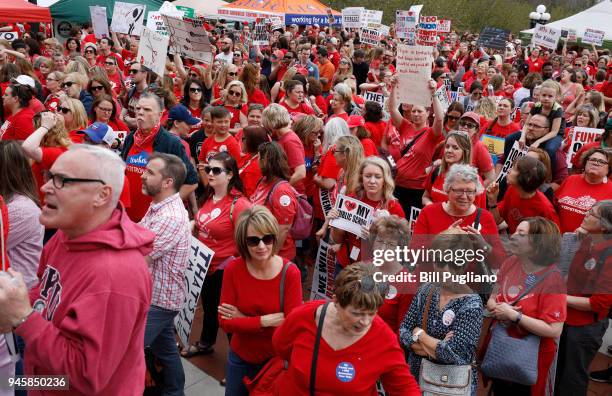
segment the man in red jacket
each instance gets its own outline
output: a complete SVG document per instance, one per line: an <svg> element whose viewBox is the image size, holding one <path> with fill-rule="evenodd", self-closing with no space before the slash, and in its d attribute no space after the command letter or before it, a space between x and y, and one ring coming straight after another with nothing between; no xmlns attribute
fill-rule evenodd
<svg viewBox="0 0 612 396"><path fill-rule="evenodd" d="M150 253L155 234L131 221L118 201L123 185L125 166L119 157L111 151L97 146L76 145L56 160L48 175L48 180L42 188L45 194L45 201L40 218L41 223L48 228L57 228L57 232L43 249L38 274L40 283L31 290L30 296L20 273L10 270L8 276L0 276L0 332L13 331L24 339L27 346L25 354L25 375L67 375L71 395L134 395L143 393L145 384L144 333L147 314L151 301L151 279L144 257ZM50 390L29 390L30 395L49 395Z"/></svg>

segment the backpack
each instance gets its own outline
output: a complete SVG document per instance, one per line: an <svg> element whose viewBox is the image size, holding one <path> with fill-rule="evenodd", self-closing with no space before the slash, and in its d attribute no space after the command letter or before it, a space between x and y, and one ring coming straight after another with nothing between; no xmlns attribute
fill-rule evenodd
<svg viewBox="0 0 612 396"><path fill-rule="evenodd" d="M303 240L308 238L311 233L313 221L313 208L308 201L306 196L298 192L291 186L297 199L297 209L290 232L290 234L294 240ZM290 183L286 180L282 180L276 183L275 183L268 193L265 202L268 203L272 194L278 185L282 183Z"/></svg>

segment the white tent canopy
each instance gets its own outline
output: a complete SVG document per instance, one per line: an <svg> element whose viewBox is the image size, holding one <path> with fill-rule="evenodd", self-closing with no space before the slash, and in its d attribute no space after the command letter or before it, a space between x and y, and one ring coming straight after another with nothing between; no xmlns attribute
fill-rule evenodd
<svg viewBox="0 0 612 396"><path fill-rule="evenodd" d="M218 8L227 5L228 3L224 1L220 0L178 0L171 3L175 6L179 6L193 8L195 11L196 15L205 16L209 17L218 15Z"/></svg>
<svg viewBox="0 0 612 396"><path fill-rule="evenodd" d="M549 23L548 26L558 29L575 29L578 37L581 38L587 28L590 28L605 31L604 40L612 40L612 0L604 0L594 6L576 14L566 18ZM523 30L522 33L533 34L534 29Z"/></svg>

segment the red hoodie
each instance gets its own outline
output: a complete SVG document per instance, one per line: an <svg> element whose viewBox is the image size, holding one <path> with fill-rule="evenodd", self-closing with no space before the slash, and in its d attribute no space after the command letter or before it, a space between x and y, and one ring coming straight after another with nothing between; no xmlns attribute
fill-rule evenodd
<svg viewBox="0 0 612 396"><path fill-rule="evenodd" d="M23 338L28 346L25 355L25 375L65 375L69 377L70 395L135 395L143 393L145 383L144 334L146 319L151 300L152 283L144 257L151 252L155 234L132 222L120 206L113 212L109 221L91 232L70 240L60 231L44 246L38 272L40 283L30 291L30 299L35 311L15 332ZM63 395L62 391L29 391L29 395Z"/></svg>

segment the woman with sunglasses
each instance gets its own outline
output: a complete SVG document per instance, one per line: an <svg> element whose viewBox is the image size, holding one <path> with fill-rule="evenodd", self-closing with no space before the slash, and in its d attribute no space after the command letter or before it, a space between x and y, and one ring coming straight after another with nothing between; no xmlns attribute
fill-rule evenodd
<svg viewBox="0 0 612 396"><path fill-rule="evenodd" d="M79 100L63 96L61 100L60 106L57 107L57 113L61 115L63 119L64 125L68 133L70 140L74 143L83 143L83 135L78 132L85 129L88 124L88 119L87 114L83 105Z"/></svg>
<svg viewBox="0 0 612 396"><path fill-rule="evenodd" d="M280 247L280 251L279 255L289 260L293 260L296 255L294 240L289 232L297 212L297 194L295 190L288 182L290 173L289 166L287 162L287 156L280 145L275 142L267 142L259 146L259 166L261 170L262 178L258 182L254 191L250 198L251 202L256 205L262 205L268 208L276 218L280 226L278 238L278 243Z"/></svg>
<svg viewBox="0 0 612 396"><path fill-rule="evenodd" d="M227 86L230 82L237 80L238 76L238 69L235 65L231 64L224 64L218 72L213 84L211 103L222 98L223 94L225 94Z"/></svg>
<svg viewBox="0 0 612 396"><path fill-rule="evenodd" d="M193 117L201 119L202 117L202 110L208 106L204 94L205 88L202 80L189 78L185 82L183 92L183 98L181 102L189 111ZM200 123L191 127L190 133L195 131L200 128Z"/></svg>
<svg viewBox="0 0 612 396"><path fill-rule="evenodd" d="M114 96L114 93L110 84L109 80L103 75L98 74L92 76L89 80L87 87L87 91L91 94L94 100L100 96L105 95Z"/></svg>
<svg viewBox="0 0 612 396"><path fill-rule="evenodd" d="M460 102L456 101L450 104L445 114L443 123L444 131L447 133L458 129L458 122L461 117L465 111L463 106Z"/></svg>
<svg viewBox="0 0 612 396"><path fill-rule="evenodd" d="M49 93L44 102L44 104L46 109L53 112L57 111L57 107L59 106L61 102L60 98L64 93L62 89L61 85L65 77L65 74L59 71L53 71L47 75L45 89Z"/></svg>
<svg viewBox="0 0 612 396"><path fill-rule="evenodd" d="M374 282L376 267L363 263L357 263L344 269L335 280L332 302L313 301L296 308L284 321L274 334L272 342L277 355L282 359L289 362L288 368L281 371L274 382L276 396L307 395L313 386L315 394L338 395L376 395L376 383L380 379L387 395L417 396L421 394L419 388L406 363L404 353L399 344L397 336L377 314L388 292L388 284ZM323 322L320 344L316 341L318 321ZM314 348L318 344L317 364L311 365ZM316 367L316 372L311 374L311 367ZM310 382L314 375L314 383Z"/></svg>
<svg viewBox="0 0 612 396"><path fill-rule="evenodd" d="M247 126L248 124L247 114L248 108L248 98L244 85L241 81L235 80L228 83L227 88L225 92L220 99L212 104L225 107L232 115L230 126L230 131L232 134L236 134L242 126Z"/></svg>
<svg viewBox="0 0 612 396"><path fill-rule="evenodd" d="M119 96L124 88L124 80L123 75L120 70L115 57L110 56L105 59L104 68L108 77L110 84L115 96Z"/></svg>
<svg viewBox="0 0 612 396"><path fill-rule="evenodd" d="M224 270L228 263L232 261L238 253L237 247L234 235L238 219L243 211L251 207L251 203L243 195L243 187L239 175L236 161L225 151L212 156L206 165L200 164L199 169L205 172L208 178L208 183L204 189L202 206L195 217L194 234L201 242L215 252L202 287L203 326L199 342L189 346L181 352L182 356L187 358L199 355L213 354L219 325L218 309Z"/></svg>
<svg viewBox="0 0 612 396"><path fill-rule="evenodd" d="M81 102L85 109L87 115L91 110L91 106L93 102L93 96L86 90L88 83L88 77L81 73L72 72L67 74L61 85L62 88L68 97L75 99Z"/></svg>
<svg viewBox="0 0 612 396"><path fill-rule="evenodd" d="M125 123L118 117L119 112L114 100L110 95L104 94L96 98L92 106L91 123L100 122L107 124L117 133L123 131L124 133L124 138L129 133L129 129Z"/></svg>
<svg viewBox="0 0 612 396"><path fill-rule="evenodd" d="M279 226L276 219L269 210L261 206L254 206L241 214L235 229L234 235L240 257L229 263L224 273L219 310L221 326L226 333L232 334L226 369L226 395L245 396L249 394L243 382L245 376L251 379L255 377L266 362L274 356L272 337L276 329L293 310L302 304L302 291L300 273L296 265L279 255Z"/></svg>
<svg viewBox="0 0 612 396"><path fill-rule="evenodd" d="M92 43L86 43L84 47L83 54L83 55L90 67L96 66L97 62L97 48L96 44Z"/></svg>
<svg viewBox="0 0 612 396"><path fill-rule="evenodd" d="M258 182L262 177L262 172L259 163L259 154L258 149L261 144L270 141L266 130L260 126L249 126L244 128L242 138L242 150L243 156L241 160L242 162L240 166L239 173L244 187L245 197L250 198L255 191Z"/></svg>
<svg viewBox="0 0 612 396"><path fill-rule="evenodd" d="M172 76L175 88L180 85L180 89L175 89L175 95L182 100L183 96L184 85L183 82L189 79L202 81L204 89L202 93L203 97L206 102L212 101L213 77L213 67L207 67L197 64L185 67L182 58L179 56L174 56L174 65L176 69L176 75Z"/></svg>

